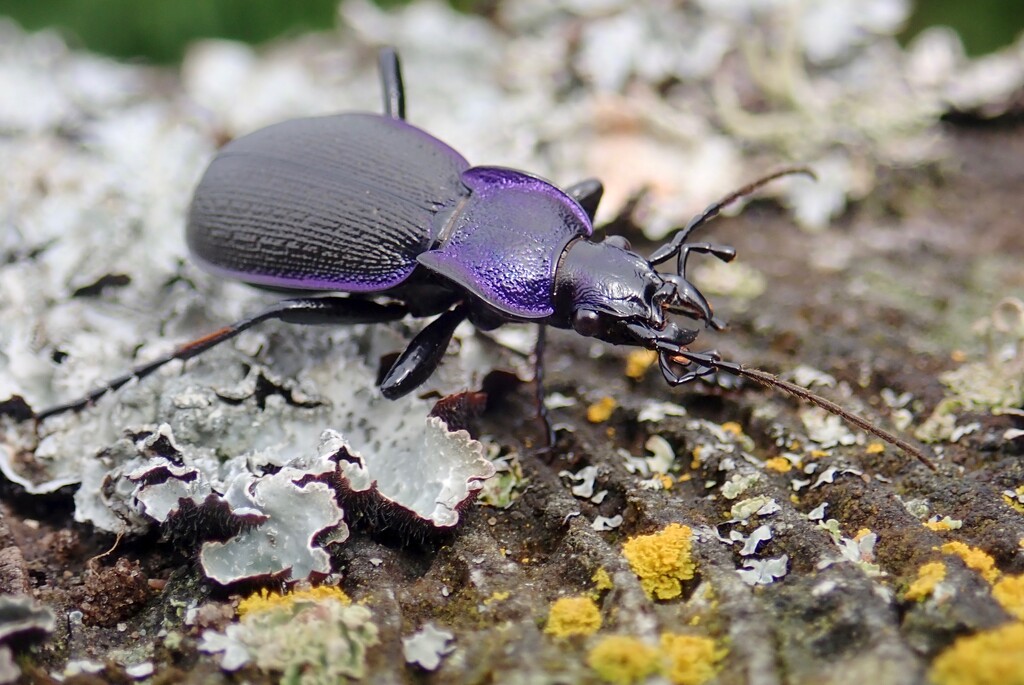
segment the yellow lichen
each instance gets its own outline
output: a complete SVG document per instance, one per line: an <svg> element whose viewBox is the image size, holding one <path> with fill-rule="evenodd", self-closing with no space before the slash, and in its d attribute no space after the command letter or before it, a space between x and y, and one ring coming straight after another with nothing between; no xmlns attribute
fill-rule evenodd
<svg viewBox="0 0 1024 685"><path fill-rule="evenodd" d="M772 457L765 461L765 467L770 470L780 473L787 473L792 470L792 463L784 457Z"/></svg>
<svg viewBox="0 0 1024 685"><path fill-rule="evenodd" d="M655 474L653 480L659 481L663 490L670 490L673 486L674 482L671 476L666 474Z"/></svg>
<svg viewBox="0 0 1024 685"><path fill-rule="evenodd" d="M626 359L625 375L630 378L636 380L642 380L649 369L657 360L657 352L652 350L640 349L635 349L627 354Z"/></svg>
<svg viewBox="0 0 1024 685"><path fill-rule="evenodd" d="M730 421L722 424L721 427L724 432L731 433L737 437L743 435L743 430L741 425L738 422Z"/></svg>
<svg viewBox="0 0 1024 685"><path fill-rule="evenodd" d="M543 632L556 637L566 637L578 635L592 635L600 629L602 622L600 610L592 598L583 596L560 598L551 605L546 626Z"/></svg>
<svg viewBox="0 0 1024 685"><path fill-rule="evenodd" d="M612 415L617 405L616 399L606 396L588 407L586 415L589 422L594 423L601 423L607 421Z"/></svg>
<svg viewBox="0 0 1024 685"><path fill-rule="evenodd" d="M959 541L953 541L942 545L940 549L943 553L952 554L960 557L968 567L980 573L987 582L992 583L997 579L1000 573L996 567L994 559L989 555L980 549L971 547Z"/></svg>
<svg viewBox="0 0 1024 685"><path fill-rule="evenodd" d="M812 449L810 452L810 456L816 459L820 459L828 456L829 452L825 450L817 449Z"/></svg>
<svg viewBox="0 0 1024 685"><path fill-rule="evenodd" d="M944 564L940 562L931 562L923 565L919 568L917 578L910 585L904 596L907 601L919 601L924 599L931 595L938 583L944 579L946 574L946 568Z"/></svg>
<svg viewBox="0 0 1024 685"><path fill-rule="evenodd" d="M725 649L718 648L712 639L705 637L667 633L661 636L661 643L664 675L675 685L701 685L712 679L718 672L720 663L727 653Z"/></svg>
<svg viewBox="0 0 1024 685"><path fill-rule="evenodd" d="M673 522L658 533L630 538L623 546L623 555L630 564L633 571L639 578L648 597L665 600L675 598L681 594L681 581L693 578L695 566L691 556L692 542L692 532L690 528Z"/></svg>
<svg viewBox="0 0 1024 685"><path fill-rule="evenodd" d="M659 667L659 655L656 649L637 638L626 636L615 635L605 637L590 650L587 659L587 663L603 681L617 685L629 685L640 682L656 672Z"/></svg>
<svg viewBox="0 0 1024 685"><path fill-rule="evenodd" d="M591 579L595 586L596 591L601 592L609 590L613 588L614 584L610 575L604 567L599 567L594 573Z"/></svg>
<svg viewBox="0 0 1024 685"><path fill-rule="evenodd" d="M483 600L483 604L486 606L507 600L511 595L511 591L494 591L491 596Z"/></svg>
<svg viewBox="0 0 1024 685"><path fill-rule="evenodd" d="M1024 484L1011 491L1006 491L1002 496L1004 502L1020 513L1024 513ZM1024 547L1024 543L1020 546Z"/></svg>
<svg viewBox="0 0 1024 685"><path fill-rule="evenodd" d="M854 540L858 542L868 535L869 535L873 532L867 528L861 528L855 533Z"/></svg>
<svg viewBox="0 0 1024 685"><path fill-rule="evenodd" d="M934 660L930 673L930 680L937 685L1024 685L1024 623L1016 622L998 628L958 639Z"/></svg>
<svg viewBox="0 0 1024 685"><path fill-rule="evenodd" d="M884 452L884 444L880 442L873 442L868 444L865 450L867 454L879 454Z"/></svg>
<svg viewBox="0 0 1024 685"><path fill-rule="evenodd" d="M962 527L962 521L953 519L949 516L945 516L941 520L934 516L932 520L925 521L923 525L933 531L940 532L955 530Z"/></svg>
<svg viewBox="0 0 1024 685"><path fill-rule="evenodd" d="M310 601L335 600L347 605L352 602L346 593L337 587L329 586L321 586L298 590L285 594L261 590L241 601L238 607L238 615L243 616L287 606L302 601Z"/></svg>
<svg viewBox="0 0 1024 685"><path fill-rule="evenodd" d="M1019 620L1024 621L1024 574L1004 577L994 584L992 592L993 596L1005 610Z"/></svg>

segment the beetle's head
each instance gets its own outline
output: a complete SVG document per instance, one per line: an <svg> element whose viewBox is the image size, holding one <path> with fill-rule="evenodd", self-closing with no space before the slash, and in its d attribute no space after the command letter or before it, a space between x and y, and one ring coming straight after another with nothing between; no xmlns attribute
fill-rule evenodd
<svg viewBox="0 0 1024 685"><path fill-rule="evenodd" d="M559 266L556 288L556 322L579 333L614 344L641 346L658 352L662 368L670 382L676 380L677 374L669 378L668 370L681 359L677 354L697 338L699 330L678 326L668 318L672 314L683 315L717 329L723 325L714 316L707 300L685 277L685 269L676 274L662 273L655 269L653 259L647 259L633 252L624 237L612 236L600 243L578 240L568 247ZM715 249L699 249L727 260L734 256L734 250L721 246L709 246ZM685 246L687 250L703 248L705 244Z"/></svg>

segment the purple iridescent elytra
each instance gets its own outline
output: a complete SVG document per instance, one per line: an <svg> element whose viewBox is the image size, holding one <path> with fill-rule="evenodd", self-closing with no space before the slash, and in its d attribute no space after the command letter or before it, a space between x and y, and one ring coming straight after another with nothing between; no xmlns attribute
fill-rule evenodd
<svg viewBox="0 0 1024 685"><path fill-rule="evenodd" d="M469 166L468 162L448 145L402 120L373 114L353 113L282 122L230 142L214 159L197 188L190 211L187 240L194 257L208 270L250 283L279 289L380 293L404 285L418 267L458 285L501 313L530 320L550 315L557 260L570 240L592 234L591 220L574 200L546 181L511 169ZM421 273L414 281L431 277Z"/></svg>

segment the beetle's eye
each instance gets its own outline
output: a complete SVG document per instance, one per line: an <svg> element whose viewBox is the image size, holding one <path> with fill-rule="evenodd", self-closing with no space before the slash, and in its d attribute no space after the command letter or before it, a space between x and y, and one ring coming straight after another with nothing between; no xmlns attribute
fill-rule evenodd
<svg viewBox="0 0 1024 685"><path fill-rule="evenodd" d="M581 335L589 337L595 336L600 331L600 318L598 314L591 310L579 309L574 312L572 320L572 326L575 331Z"/></svg>
<svg viewBox="0 0 1024 685"><path fill-rule="evenodd" d="M631 243L625 237L616 235L606 237L603 242L612 246L625 250L631 250Z"/></svg>

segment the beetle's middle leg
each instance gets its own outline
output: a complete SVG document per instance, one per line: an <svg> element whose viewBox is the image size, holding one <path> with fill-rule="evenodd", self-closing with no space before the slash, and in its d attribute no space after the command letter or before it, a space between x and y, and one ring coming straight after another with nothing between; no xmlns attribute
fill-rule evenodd
<svg viewBox="0 0 1024 685"><path fill-rule="evenodd" d="M392 400L406 395L427 380L433 373L439 364L448 346L455 329L468 316L468 310L462 303L443 313L431 322L417 334L387 372L380 384L380 389L385 397Z"/></svg>
<svg viewBox="0 0 1024 685"><path fill-rule="evenodd" d="M326 296L284 300L273 305L253 316L231 324L180 346L164 356L140 365L94 389L79 399L49 408L35 414L34 418L38 421L69 411L78 411L92 404L102 396L123 386L133 379L142 379L171 361L189 359L223 342L264 321L275 319L290 323L314 325L338 324L376 323L401 319L409 312L405 305L396 303L382 304L374 301L348 297Z"/></svg>
<svg viewBox="0 0 1024 685"><path fill-rule="evenodd" d="M543 360L546 343L546 325L542 323L538 325L537 339L534 352L534 374L535 396L537 415L545 431L546 446L550 448L554 446L557 439L554 429L551 423L545 401Z"/></svg>

